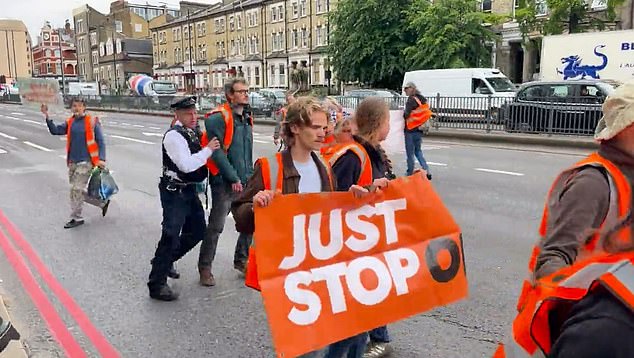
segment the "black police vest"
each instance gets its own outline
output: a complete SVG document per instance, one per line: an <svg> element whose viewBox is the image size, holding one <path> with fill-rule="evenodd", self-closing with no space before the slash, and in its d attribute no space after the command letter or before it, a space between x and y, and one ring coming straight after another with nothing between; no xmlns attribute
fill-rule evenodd
<svg viewBox="0 0 634 358"><path fill-rule="evenodd" d="M176 173L180 181L187 183L196 183L201 182L208 177L208 170L205 165L198 169L190 173L186 173L180 170L176 164L172 160L167 153L164 144L162 146L162 151L163 173L170 171ZM202 150L202 148L199 137L195 133L190 131L179 125L177 125L168 130L166 134L172 131L176 131L186 139L191 154L194 154Z"/></svg>

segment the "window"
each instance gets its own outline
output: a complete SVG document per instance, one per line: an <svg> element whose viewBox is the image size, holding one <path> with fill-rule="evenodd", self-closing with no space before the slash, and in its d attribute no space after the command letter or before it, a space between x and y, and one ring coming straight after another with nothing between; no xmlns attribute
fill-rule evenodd
<svg viewBox="0 0 634 358"><path fill-rule="evenodd" d="M202 44L200 60L206 60L207 58L207 46L205 43L203 46Z"/></svg>
<svg viewBox="0 0 634 358"><path fill-rule="evenodd" d="M257 20L257 12L255 11L251 11L253 12L248 13L248 26L250 27L254 27L258 25Z"/></svg>
<svg viewBox="0 0 634 358"><path fill-rule="evenodd" d="M46 50L45 52L45 56L48 58L52 57L52 53L51 50Z"/></svg>
<svg viewBox="0 0 634 358"><path fill-rule="evenodd" d="M536 15L538 16L542 16L547 15L548 11L547 3L546 0L536 0L535 4L536 8Z"/></svg>
<svg viewBox="0 0 634 358"><path fill-rule="evenodd" d="M300 0L300 13L301 17L303 17L307 16L306 4L306 0Z"/></svg>
<svg viewBox="0 0 634 358"><path fill-rule="evenodd" d="M239 13L236 17L236 26L238 30L242 29L242 15L240 14Z"/></svg>
<svg viewBox="0 0 634 358"><path fill-rule="evenodd" d="M569 85L564 84L560 85L551 85L550 88L548 95L550 97L560 98L563 99L574 95L573 88Z"/></svg>
<svg viewBox="0 0 634 358"><path fill-rule="evenodd" d="M235 40L231 40L230 44L231 46L231 51L230 55L233 56L235 56L237 53L236 45Z"/></svg>
<svg viewBox="0 0 634 358"><path fill-rule="evenodd" d="M203 22L198 24L198 29L197 29L199 38L200 37L202 37L206 36L206 22Z"/></svg>
<svg viewBox="0 0 634 358"><path fill-rule="evenodd" d="M143 32L143 28L141 24L135 24L135 32L139 33L142 32Z"/></svg>
<svg viewBox="0 0 634 358"><path fill-rule="evenodd" d="M292 32L292 39L291 37L292 42L291 47L293 48L297 48L299 45L299 33L297 29L294 29Z"/></svg>
<svg viewBox="0 0 634 358"><path fill-rule="evenodd" d="M271 22L276 22L278 17L278 7L272 7L270 8L271 14Z"/></svg>
<svg viewBox="0 0 634 358"><path fill-rule="evenodd" d="M247 67L246 70L246 78L248 83L253 83L253 81L251 77L251 67Z"/></svg>
<svg viewBox="0 0 634 358"><path fill-rule="evenodd" d="M99 51L92 51L92 61L93 65L97 65L99 62L98 57L99 59L98 52Z"/></svg>
<svg viewBox="0 0 634 358"><path fill-rule="evenodd" d="M229 25L230 31L235 31L235 21L233 16L230 16L229 21Z"/></svg>
<svg viewBox="0 0 634 358"><path fill-rule="evenodd" d="M51 73L52 71L52 67L50 63L47 63L46 66L46 73Z"/></svg>
<svg viewBox="0 0 634 358"><path fill-rule="evenodd" d="M260 68L261 67L257 66L254 68L255 80L255 85L259 87L260 85Z"/></svg>
<svg viewBox="0 0 634 358"><path fill-rule="evenodd" d="M83 19L78 19L80 20L77 20L75 28L77 33L83 33L85 32L84 23Z"/></svg>
<svg viewBox="0 0 634 358"><path fill-rule="evenodd" d="M547 91L546 86L542 85L538 85L536 86L528 87L518 94L518 99L526 101L542 101L546 97Z"/></svg>
<svg viewBox="0 0 634 358"><path fill-rule="evenodd" d="M270 73L269 82L272 84L270 85L275 85L274 81L275 75L275 65L271 65L270 68Z"/></svg>
<svg viewBox="0 0 634 358"><path fill-rule="evenodd" d="M481 10L484 12L491 12L492 2L492 0L482 0L481 3Z"/></svg>
<svg viewBox="0 0 634 358"><path fill-rule="evenodd" d="M157 33L153 33L152 35L152 39L153 45L157 45L157 37L158 39Z"/></svg>
<svg viewBox="0 0 634 358"><path fill-rule="evenodd" d="M321 25L316 27L316 32L315 30L316 36L316 46L322 46L323 44L323 36L322 31L323 25L322 27Z"/></svg>
<svg viewBox="0 0 634 358"><path fill-rule="evenodd" d="M281 5L279 5L278 8L279 19L280 21L284 20L285 14L285 6Z"/></svg>
<svg viewBox="0 0 634 358"><path fill-rule="evenodd" d="M305 48L308 46L308 30L305 28L303 28L301 32L302 42L302 47Z"/></svg>
<svg viewBox="0 0 634 358"><path fill-rule="evenodd" d="M279 84L281 85L286 84L285 65L286 64L279 64Z"/></svg>
<svg viewBox="0 0 634 358"><path fill-rule="evenodd" d="M477 94L490 94L491 91L490 91L485 82L481 79L474 78L473 80L472 78L472 93Z"/></svg>
<svg viewBox="0 0 634 358"><path fill-rule="evenodd" d="M123 32L123 28L122 21L116 20L115 22L116 32L121 32L119 33Z"/></svg>
<svg viewBox="0 0 634 358"><path fill-rule="evenodd" d="M318 59L314 59L312 64L313 70L313 83L319 84L320 82L321 84L321 79L320 62Z"/></svg>
<svg viewBox="0 0 634 358"><path fill-rule="evenodd" d="M294 18L295 20L298 16L298 4L296 1L292 3L293 20Z"/></svg>
<svg viewBox="0 0 634 358"><path fill-rule="evenodd" d="M116 47L116 53L118 54L122 52L122 44L121 39L116 39L116 43L115 41Z"/></svg>
<svg viewBox="0 0 634 358"><path fill-rule="evenodd" d="M326 11L325 0L315 0L315 5L316 13L318 14L322 13Z"/></svg>
<svg viewBox="0 0 634 358"><path fill-rule="evenodd" d="M93 32L90 35L90 40L91 46L96 46L97 44L97 33Z"/></svg>
<svg viewBox="0 0 634 358"><path fill-rule="evenodd" d="M184 26L182 32L183 34L183 38L187 40L188 38L189 40L189 28L188 26Z"/></svg>

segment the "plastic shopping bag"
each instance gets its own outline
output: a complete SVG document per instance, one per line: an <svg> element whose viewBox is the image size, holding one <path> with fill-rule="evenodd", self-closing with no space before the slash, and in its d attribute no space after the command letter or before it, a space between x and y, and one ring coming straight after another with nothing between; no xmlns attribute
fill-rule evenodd
<svg viewBox="0 0 634 358"><path fill-rule="evenodd" d="M112 196L118 192L118 187L114 179L110 173L107 169L102 169L96 166L91 173L87 188L87 193L88 197L99 200L104 201L109 200Z"/></svg>

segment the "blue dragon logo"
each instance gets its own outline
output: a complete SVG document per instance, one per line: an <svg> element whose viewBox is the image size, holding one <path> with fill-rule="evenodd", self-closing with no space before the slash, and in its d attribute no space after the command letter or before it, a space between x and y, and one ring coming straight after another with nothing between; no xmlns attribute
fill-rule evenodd
<svg viewBox="0 0 634 358"><path fill-rule="evenodd" d="M562 64L565 64L562 70L557 69L557 73L563 76L564 80L581 78L579 79L585 79L587 76L595 79L600 79L599 71L600 71L606 68L608 63L608 57L604 54L598 51L600 49L605 48L605 45L599 45L594 48L594 54L598 57L602 58L602 65L582 65L582 60L579 55L572 55L561 59Z"/></svg>

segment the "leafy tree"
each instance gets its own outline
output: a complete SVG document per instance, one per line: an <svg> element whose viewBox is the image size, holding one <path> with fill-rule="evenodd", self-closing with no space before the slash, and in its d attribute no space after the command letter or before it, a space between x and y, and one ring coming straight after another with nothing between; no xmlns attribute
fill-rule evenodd
<svg viewBox="0 0 634 358"><path fill-rule="evenodd" d="M397 88L401 85L403 76L407 69L403 56L403 50L413 43L414 37L407 32L406 14L403 10L409 7L412 0L340 0L329 18L331 30L329 51L337 77L343 81L360 82L374 87Z"/></svg>
<svg viewBox="0 0 634 358"><path fill-rule="evenodd" d="M585 32L595 30L604 30L608 24L614 22L617 16L617 9L623 4L625 0L605 0L606 8L604 11L593 11L590 3L584 0L545 0L548 11L548 17L538 17L538 6L544 3L538 3L534 0L522 0L516 14L516 19L520 26L520 30L525 38L534 33L538 33L544 35Z"/></svg>
<svg viewBox="0 0 634 358"><path fill-rule="evenodd" d="M419 35L416 42L404 50L405 56L412 68L427 69L478 67L490 65L491 55L486 43L495 41L496 36L490 25L497 24L504 20L503 16L489 14L479 11L478 0L440 0L432 2L425 0L415 0L409 8L407 18L411 31Z"/></svg>

